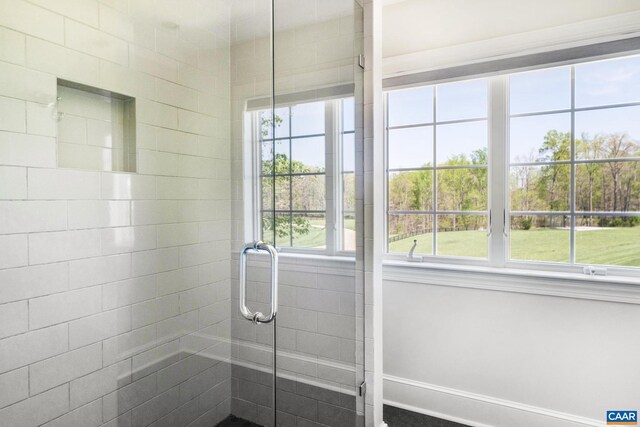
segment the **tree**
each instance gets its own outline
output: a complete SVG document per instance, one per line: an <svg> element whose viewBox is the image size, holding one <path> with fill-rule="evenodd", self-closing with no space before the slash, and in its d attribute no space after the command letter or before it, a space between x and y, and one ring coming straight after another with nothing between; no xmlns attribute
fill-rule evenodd
<svg viewBox="0 0 640 427"><path fill-rule="evenodd" d="M603 154L605 158L614 159L628 157L637 151L637 146L630 140L626 134L622 133L616 133L598 137L603 138L602 145ZM618 211L619 203L619 196L622 190L621 185L621 176L628 166L625 162L608 162L607 164L612 181L613 199L613 211Z"/></svg>
<svg viewBox="0 0 640 427"><path fill-rule="evenodd" d="M274 128L280 126L283 121L279 115L273 115L273 121L270 114L265 113L260 116L261 135L263 139L262 143L263 154L261 166L261 184L263 212L262 221L263 238L268 241L275 242L276 238L289 238L293 235L307 235L310 230L310 222L306 217L289 214L276 214L276 211L289 211L295 207L301 211L321 209L312 209L324 205L324 182L317 179L320 175L306 175L296 177L296 184L295 189L290 175L314 172L321 172L310 167L299 161L290 160L286 154L280 153L274 153L276 142L267 138L274 133Z"/></svg>
<svg viewBox="0 0 640 427"><path fill-rule="evenodd" d="M569 165L553 163L555 164L545 165L541 169L537 187L540 198L547 201L547 205L544 210L559 211L565 211L570 209L569 197L571 182L571 169ZM564 133L552 130L547 133L544 139L542 146L539 151L541 161L552 162L565 161L571 159L571 132Z"/></svg>

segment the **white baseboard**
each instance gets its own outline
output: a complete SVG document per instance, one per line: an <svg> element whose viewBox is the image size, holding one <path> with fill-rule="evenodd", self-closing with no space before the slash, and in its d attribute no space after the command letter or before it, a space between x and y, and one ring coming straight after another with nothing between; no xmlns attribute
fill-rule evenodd
<svg viewBox="0 0 640 427"><path fill-rule="evenodd" d="M389 405L475 427L555 427L604 426L605 422L557 411L493 397L434 385L397 377L384 375L384 403Z"/></svg>

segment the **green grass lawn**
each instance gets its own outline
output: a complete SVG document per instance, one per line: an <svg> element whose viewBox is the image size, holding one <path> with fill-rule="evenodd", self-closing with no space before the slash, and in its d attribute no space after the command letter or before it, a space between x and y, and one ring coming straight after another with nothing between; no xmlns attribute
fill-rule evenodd
<svg viewBox="0 0 640 427"><path fill-rule="evenodd" d="M294 240L293 244L295 247L312 248L323 248L326 244L326 233L325 229L326 225L324 219L309 219L310 228L308 233L303 235L294 235ZM343 222L346 229L355 231L355 219L347 219ZM287 236L278 239L277 246L288 246L289 236Z"/></svg>
<svg viewBox="0 0 640 427"><path fill-rule="evenodd" d="M576 262L582 264L595 264L629 266L640 266L640 226L630 228L611 228L576 232ZM515 230L511 232L511 260L526 260L560 262L569 262L569 231L557 229L533 229L529 230ZM487 254L487 238L485 232L477 231L456 231L438 233L438 254L486 258ZM428 233L390 243L390 253L408 253L415 239L419 240L415 253L432 254L432 234Z"/></svg>

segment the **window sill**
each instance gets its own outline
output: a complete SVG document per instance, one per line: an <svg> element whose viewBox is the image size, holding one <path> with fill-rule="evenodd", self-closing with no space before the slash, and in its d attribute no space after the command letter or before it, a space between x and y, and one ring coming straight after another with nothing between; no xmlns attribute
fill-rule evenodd
<svg viewBox="0 0 640 427"><path fill-rule="evenodd" d="M383 280L388 281L477 289L551 296L635 304L640 304L640 279L620 276L590 276L579 274L496 267L427 263L416 263L386 260L383 264Z"/></svg>
<svg viewBox="0 0 640 427"><path fill-rule="evenodd" d="M356 260L354 256L332 255L291 252L278 252L279 263L283 266L287 268L294 266L307 267L320 267L346 269L354 269ZM233 251L232 257L235 261L239 259L239 251Z"/></svg>

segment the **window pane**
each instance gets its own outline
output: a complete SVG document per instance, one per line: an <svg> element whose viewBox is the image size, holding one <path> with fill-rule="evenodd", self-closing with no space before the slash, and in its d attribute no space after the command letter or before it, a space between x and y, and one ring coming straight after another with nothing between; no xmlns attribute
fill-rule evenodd
<svg viewBox="0 0 640 427"><path fill-rule="evenodd" d="M437 86L437 122L453 120L479 118L483 118L487 117L488 93L488 80L484 79L443 84Z"/></svg>
<svg viewBox="0 0 640 427"><path fill-rule="evenodd" d="M289 136L289 121L290 119L288 106L283 108L276 108L275 112L275 116L276 138L281 138ZM267 124L268 127L271 127L271 121L269 120ZM271 119L271 113L268 113L267 119ZM269 130L268 134L270 138L271 130Z"/></svg>
<svg viewBox="0 0 640 427"><path fill-rule="evenodd" d="M410 89L394 91L388 93L388 126L392 127L394 126L433 123L433 87L422 87Z"/></svg>
<svg viewBox="0 0 640 427"><path fill-rule="evenodd" d="M487 164L487 145L488 138L486 121L461 123L445 125L438 125L436 128L436 153L438 165Z"/></svg>
<svg viewBox="0 0 640 427"><path fill-rule="evenodd" d="M290 188L291 181L290 177L286 176L275 176L275 194L276 198L275 203L276 210L290 210L290 197L291 193Z"/></svg>
<svg viewBox="0 0 640 427"><path fill-rule="evenodd" d="M275 219L275 229L276 247L291 247L291 218L290 214L286 213L287 214L276 214ZM268 226L273 227L273 223Z"/></svg>
<svg viewBox="0 0 640 427"><path fill-rule="evenodd" d="M355 213L346 213L343 217L343 250L348 251L356 251L356 228Z"/></svg>
<svg viewBox="0 0 640 427"><path fill-rule="evenodd" d="M568 215L547 215L545 216L511 216L510 251L512 260L542 261L553 262L570 262L570 219Z"/></svg>
<svg viewBox="0 0 640 427"><path fill-rule="evenodd" d="M343 134L342 149L342 169L344 172L351 171L355 171L355 146L354 139L355 135L353 133L349 134Z"/></svg>
<svg viewBox="0 0 640 427"><path fill-rule="evenodd" d="M267 177L265 178L261 178L261 195L262 201L261 210L274 210L273 201L273 177Z"/></svg>
<svg viewBox="0 0 640 427"><path fill-rule="evenodd" d="M592 63L576 65L575 70L576 100L576 106L581 107L616 104L640 101L640 56L602 61Z"/></svg>
<svg viewBox="0 0 640 427"><path fill-rule="evenodd" d="M293 210L301 210L305 211L316 210L325 210L325 174L320 175L312 175L292 176L293 191L292 196Z"/></svg>
<svg viewBox="0 0 640 427"><path fill-rule="evenodd" d="M576 144L577 150L576 157L580 159L602 158L620 158L640 155L640 106L634 107L617 108L576 112L575 118L576 122Z"/></svg>
<svg viewBox="0 0 640 427"><path fill-rule="evenodd" d="M355 127L354 125L355 115L355 111L354 98L347 98L342 100L342 131L345 132L350 131L354 131Z"/></svg>
<svg viewBox="0 0 640 427"><path fill-rule="evenodd" d="M325 134L325 102L315 102L295 105L291 109L291 128L292 136L297 136L319 134Z"/></svg>
<svg viewBox="0 0 640 427"><path fill-rule="evenodd" d="M568 112L564 114L556 114L514 118L510 119L510 155L511 163L529 163L539 161L559 161L570 160L571 154L571 116Z"/></svg>
<svg viewBox="0 0 640 427"><path fill-rule="evenodd" d="M389 130L388 142L389 160L389 169L429 167L433 165L433 126L427 126L425 127L410 128Z"/></svg>
<svg viewBox="0 0 640 427"><path fill-rule="evenodd" d="M324 214L306 214L302 215L294 214L292 218L293 238L293 247L314 248L322 249L326 247L326 222Z"/></svg>
<svg viewBox="0 0 640 427"><path fill-rule="evenodd" d="M275 245L275 238L273 218L273 214L270 212L261 212L261 223L262 231L261 240L268 244Z"/></svg>
<svg viewBox="0 0 640 427"><path fill-rule="evenodd" d="M274 144L272 140L261 141L260 149L261 163L261 174L266 175L271 175L273 172L272 168L273 152L273 148Z"/></svg>
<svg viewBox="0 0 640 427"><path fill-rule="evenodd" d="M291 139L292 163L292 173L319 172L323 172L325 169L325 137L314 137L310 138Z"/></svg>
<svg viewBox="0 0 640 427"><path fill-rule="evenodd" d="M488 201L488 168L461 168L459 169L439 169L437 172L437 211L449 211L486 210Z"/></svg>
<svg viewBox="0 0 640 427"><path fill-rule="evenodd" d="M417 170L392 173L389 174L388 192L389 202L389 210L406 210L429 211L433 210L433 170Z"/></svg>
<svg viewBox="0 0 640 427"><path fill-rule="evenodd" d="M631 211L635 212L640 211L640 162L620 162L591 163L576 165L575 211L626 212Z"/></svg>
<svg viewBox="0 0 640 427"><path fill-rule="evenodd" d="M510 105L510 114L517 114L557 110L568 109L571 107L571 67L561 67L552 69L513 74L509 79Z"/></svg>
<svg viewBox="0 0 640 427"><path fill-rule="evenodd" d="M640 266L640 217L602 217L580 216L576 218L576 262L582 264L595 264L625 266Z"/></svg>
<svg viewBox="0 0 640 427"><path fill-rule="evenodd" d="M265 141L262 143L261 170L261 174L266 176L271 175L275 172L276 174L290 174L289 149L289 140L276 140L275 145L276 151L275 168L274 172L273 163L273 143L269 141Z"/></svg>
<svg viewBox="0 0 640 427"><path fill-rule="evenodd" d="M457 256L481 258L487 258L488 248L487 225L487 217L484 215L437 215L437 250L436 254L442 256Z"/></svg>
<svg viewBox="0 0 640 427"><path fill-rule="evenodd" d="M407 254L413 245L415 239L417 243L415 253L432 255L433 251L433 215L426 214L422 215L415 214L403 215L389 215L388 222L388 238L389 252Z"/></svg>
<svg viewBox="0 0 640 427"><path fill-rule="evenodd" d="M571 184L570 165L564 164L554 164L542 166L515 166L510 168L510 193L511 210L518 211L568 211L570 207L570 188Z"/></svg>
<svg viewBox="0 0 640 427"><path fill-rule="evenodd" d="M355 173L346 173L342 175L343 179L343 210L348 211L355 211L356 207L355 186Z"/></svg>
<svg viewBox="0 0 640 427"><path fill-rule="evenodd" d="M267 111L263 111L259 113L259 117L260 137L266 139L272 138L271 117L271 110Z"/></svg>

